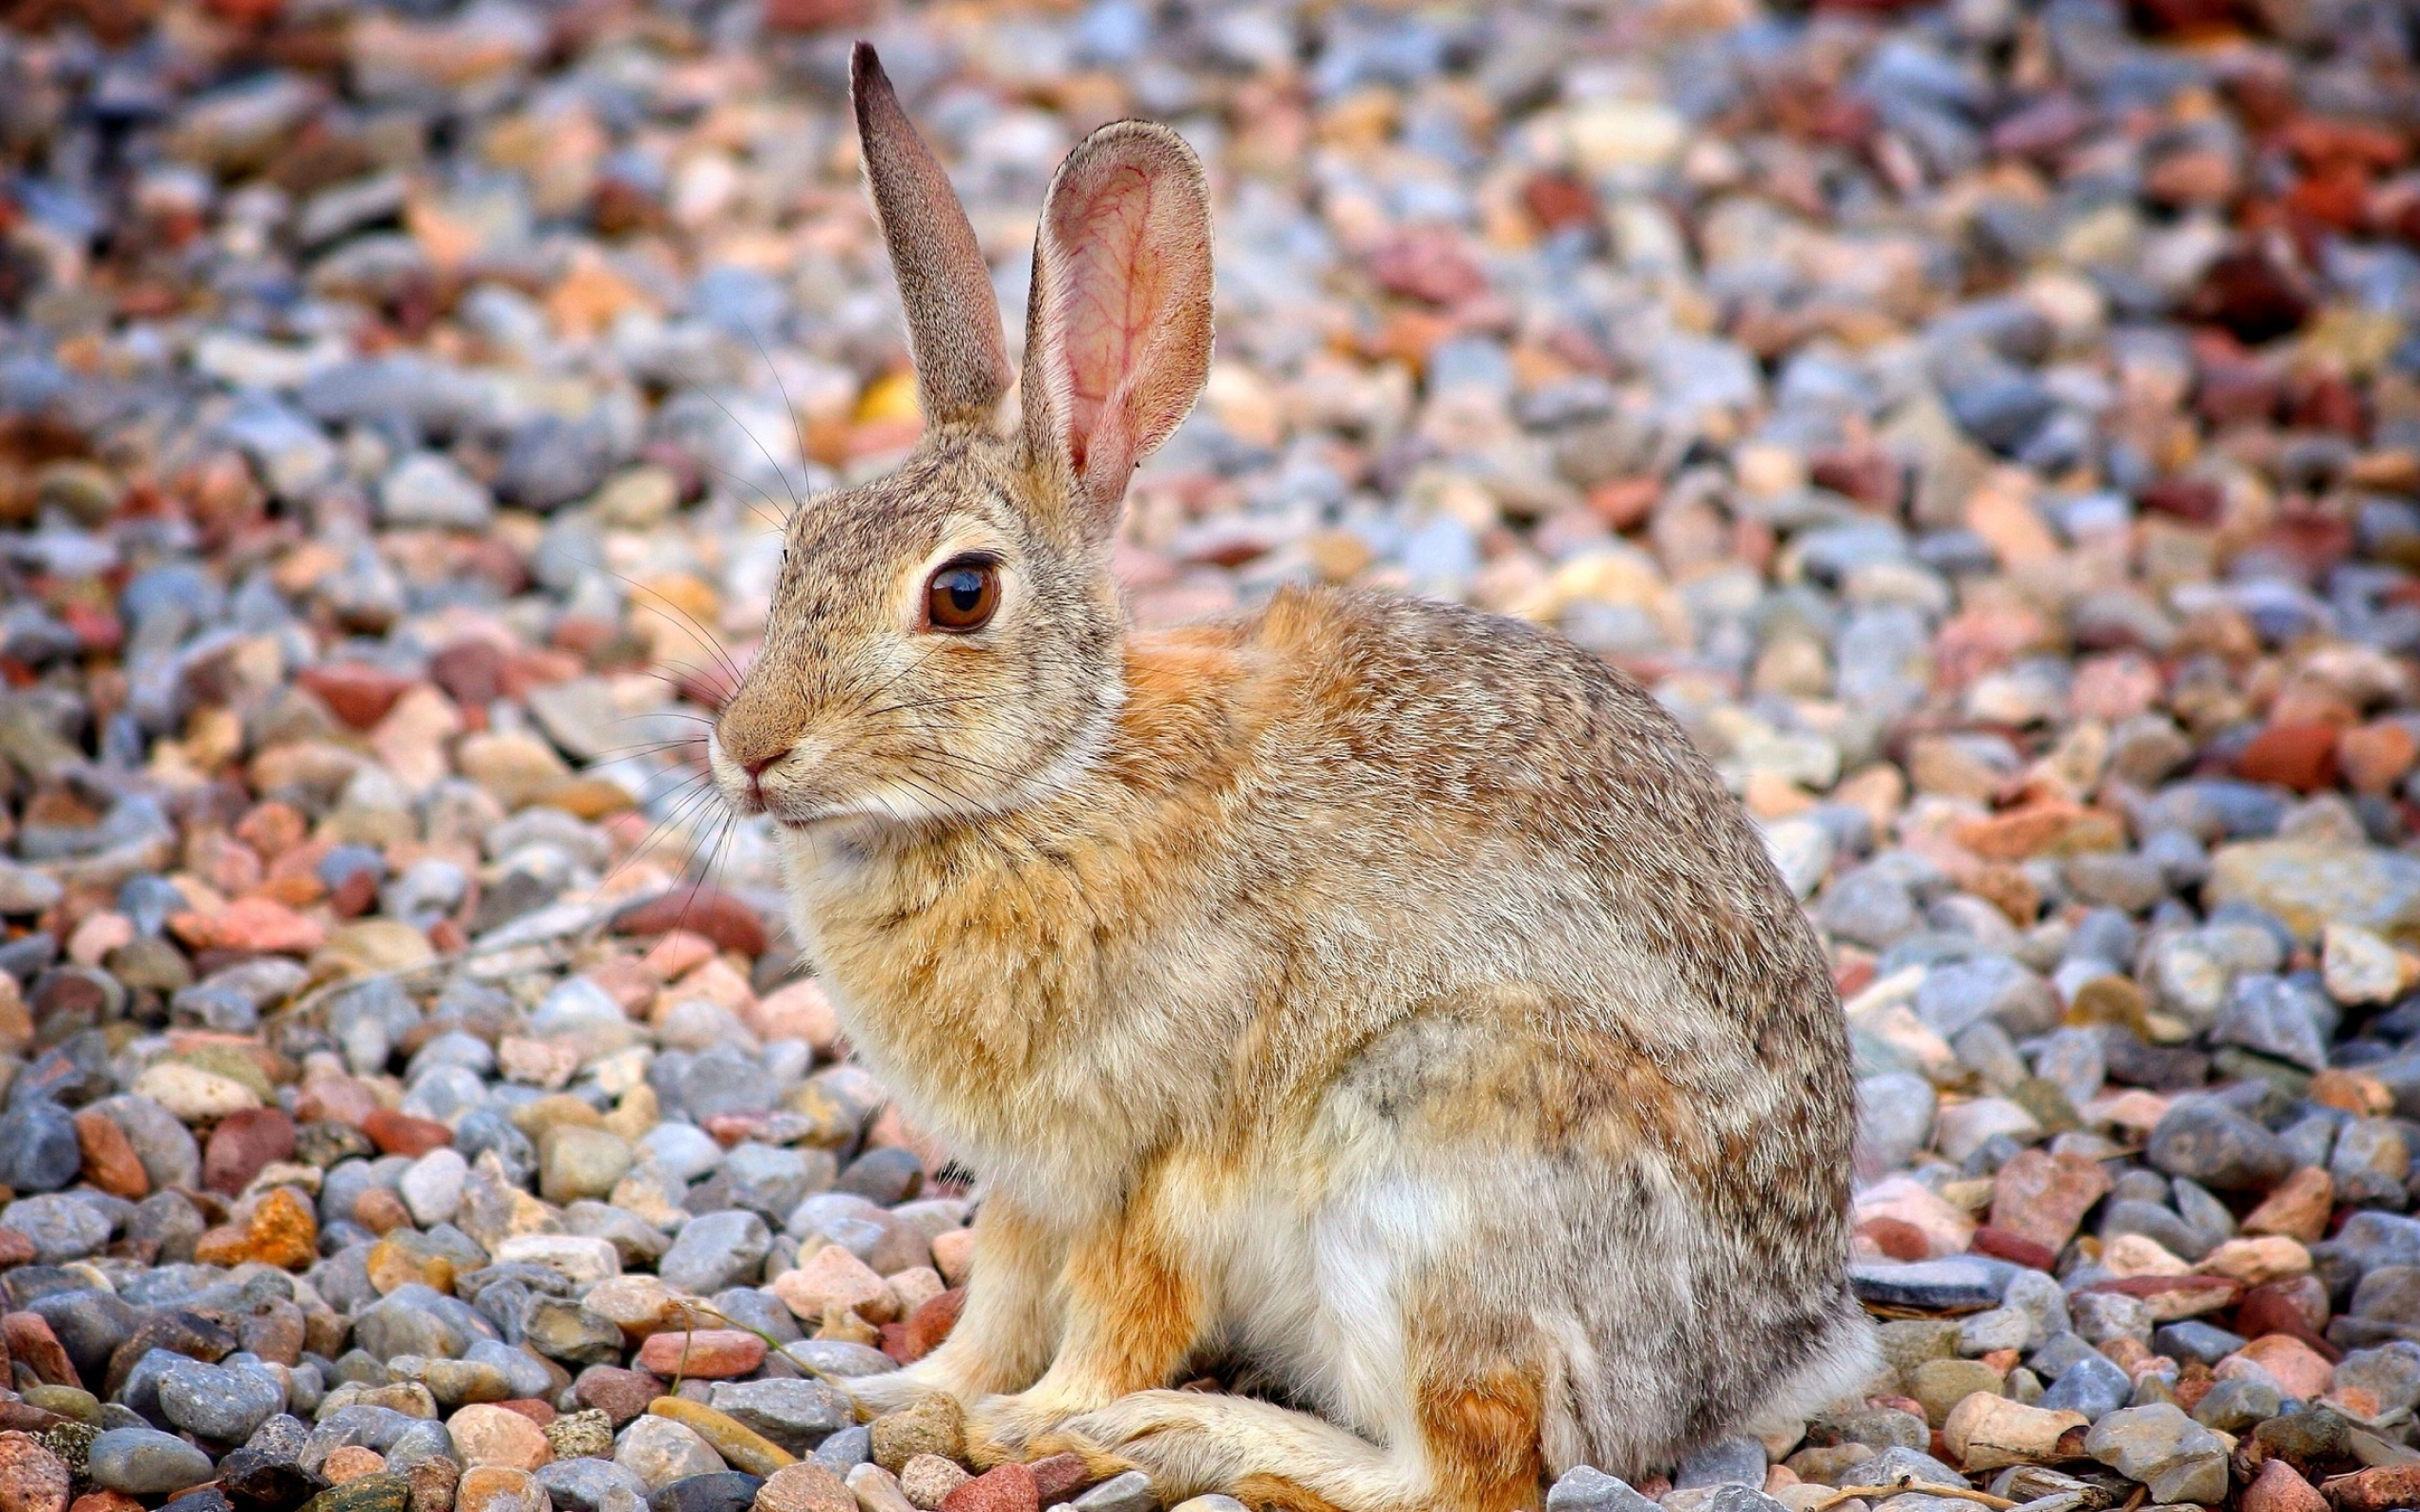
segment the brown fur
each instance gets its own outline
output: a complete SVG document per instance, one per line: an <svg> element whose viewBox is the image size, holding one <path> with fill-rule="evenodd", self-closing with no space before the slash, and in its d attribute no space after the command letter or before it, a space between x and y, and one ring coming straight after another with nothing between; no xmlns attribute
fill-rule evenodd
<svg viewBox="0 0 2420 1512"><path fill-rule="evenodd" d="M958 1331L924 1363L856 1387L874 1406L956 1394L983 1459L1073 1447L1097 1469L1143 1465L1168 1497L1223 1488L1283 1507L1486 1512L1536 1504L1544 1479L1577 1462L1634 1472L1861 1383L1872 1343L1841 1280L1853 1107L1847 1048L1822 951L1741 814L1672 721L1638 688L1561 638L1511 620L1382 595L1290 589L1225 622L1130 636L1106 565L1116 491L1194 398L1206 361L1206 216L1199 170L1172 132L1123 122L1079 147L1054 188L1039 257L1027 428L1017 438L945 417L899 473L799 512L765 650L719 721L713 755L726 795L776 818L799 929L859 1053L984 1181L972 1285ZM971 551L997 564L1001 608L979 631L943 635L918 617L925 576ZM1218 1357L1302 1407L1166 1389ZM963 267L908 298L920 357L974 316L926 307L933 290L973 286ZM869 165L916 161L900 143L868 142ZM1075 310L1127 311L1094 331Z"/></svg>

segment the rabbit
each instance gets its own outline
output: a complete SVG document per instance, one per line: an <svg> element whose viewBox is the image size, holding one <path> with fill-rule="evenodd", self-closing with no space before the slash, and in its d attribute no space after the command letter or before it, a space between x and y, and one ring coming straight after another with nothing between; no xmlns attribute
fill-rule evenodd
<svg viewBox="0 0 2420 1512"><path fill-rule="evenodd" d="M1175 630L1131 632L1109 563L1128 481L1203 389L1212 350L1211 234L1204 173L1175 131L1129 120L1094 130L1056 170L1036 238L1018 422L996 298L967 218L868 46L856 46L851 86L872 199L901 288L926 431L898 471L796 511L761 650L714 724L709 764L735 810L769 816L797 933L857 1056L980 1182L969 1291L947 1341L910 1367L851 1383L867 1411L955 1398L977 1465L1074 1451L1097 1475L1140 1467L1170 1501L1216 1489L1265 1507L1376 1512L1532 1508L1567 1467L1647 1474L1728 1435L1787 1424L1867 1384L1876 1349L1845 1278L1854 1099L1849 1047L1824 951L1743 814L1676 723L1637 684L1544 627L1386 593L1288 587L1232 616ZM1212 1362L1235 1362L1258 1395L1172 1389Z"/></svg>

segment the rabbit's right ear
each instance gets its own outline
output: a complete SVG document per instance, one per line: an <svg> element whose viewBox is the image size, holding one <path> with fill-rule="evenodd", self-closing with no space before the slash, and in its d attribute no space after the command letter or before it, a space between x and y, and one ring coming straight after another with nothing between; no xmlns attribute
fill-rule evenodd
<svg viewBox="0 0 2420 1512"><path fill-rule="evenodd" d="M1212 348L1212 261L1207 185L1198 159L1177 132L1156 124L1122 120L1096 130L1070 154L1054 177L1037 237L1028 317L1023 398L1025 440L1032 459L1062 472L1090 534L1101 539L1113 528L1131 473L1184 419L1205 384Z"/></svg>
<svg viewBox="0 0 2420 1512"><path fill-rule="evenodd" d="M909 122L872 45L856 43L851 57L851 87L866 174L906 310L922 405L928 425L987 423L1011 382L997 300L971 225L942 169Z"/></svg>

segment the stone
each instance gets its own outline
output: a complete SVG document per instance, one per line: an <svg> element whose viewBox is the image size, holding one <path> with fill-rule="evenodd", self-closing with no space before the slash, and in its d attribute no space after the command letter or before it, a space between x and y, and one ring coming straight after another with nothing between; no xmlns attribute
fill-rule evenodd
<svg viewBox="0 0 2420 1512"><path fill-rule="evenodd" d="M446 1422L459 1460L468 1471L493 1465L525 1471L533 1470L550 1461L553 1452L544 1430L524 1414L491 1404L471 1404L458 1409Z"/></svg>
<svg viewBox="0 0 2420 1512"><path fill-rule="evenodd" d="M2327 994L2339 1003L2355 1005L2393 1002L2412 985L2416 964L2387 939L2364 928L2340 921L2331 921L2324 927L2322 945L2323 981Z"/></svg>
<svg viewBox="0 0 2420 1512"><path fill-rule="evenodd" d="M855 1415L851 1403L833 1385L809 1378L715 1382L710 1391L709 1406L793 1454L808 1452L827 1437L854 1424Z"/></svg>
<svg viewBox="0 0 2420 1512"><path fill-rule="evenodd" d="M86 1469L92 1482L102 1488L141 1496L169 1495L211 1480L216 1469L208 1455L180 1438L154 1430L130 1427L108 1430L94 1439L87 1452Z"/></svg>
<svg viewBox="0 0 2420 1512"><path fill-rule="evenodd" d="M2085 1452L2131 1479L2144 1483L2154 1503L2194 1502L2214 1505L2224 1500L2229 1488L2225 1445L2215 1434L2192 1420L2173 1404L2163 1402L2112 1412L2094 1424L2085 1440Z"/></svg>
<svg viewBox="0 0 2420 1512"><path fill-rule="evenodd" d="M638 1512L650 1494L648 1487L633 1473L605 1458L560 1459L535 1472L535 1478L548 1492L557 1507L580 1512Z"/></svg>
<svg viewBox="0 0 2420 1512"><path fill-rule="evenodd" d="M2334 1207L2335 1184L2328 1173L2316 1167L2302 1167L2280 1185L2242 1219L2241 1229L2247 1236L2280 1235L2308 1243L2322 1238Z"/></svg>
<svg viewBox="0 0 2420 1512"><path fill-rule="evenodd" d="M2327 1501L2286 1461L2281 1458L2267 1460L2250 1485L2243 1489L2238 1503L2242 1512L2325 1512Z"/></svg>
<svg viewBox="0 0 2420 1512"><path fill-rule="evenodd" d="M2262 1126L2225 1105L2204 1097L2178 1101L2153 1129L2145 1154L2153 1165L2172 1175L2187 1177L2218 1191L2269 1191L2283 1182L2298 1165L2290 1149Z"/></svg>
<svg viewBox="0 0 2420 1512"><path fill-rule="evenodd" d="M818 1323L831 1308L853 1311L872 1322L889 1321L893 1298L879 1275L849 1250L837 1244L825 1246L773 1280L772 1292L802 1320Z"/></svg>
<svg viewBox="0 0 2420 1512"><path fill-rule="evenodd" d="M80 1175L94 1185L112 1195L139 1202L151 1189L150 1176L124 1130L106 1114L87 1108L74 1114L74 1125L78 1147Z"/></svg>
<svg viewBox="0 0 2420 1512"><path fill-rule="evenodd" d="M633 1154L628 1141L604 1129L560 1125L549 1128L540 1142L541 1193L549 1202L566 1203L585 1198L602 1198L609 1194L633 1163Z"/></svg>
<svg viewBox="0 0 2420 1512"><path fill-rule="evenodd" d="M544 1426L543 1432L554 1460L588 1457L610 1458L614 1448L614 1423L608 1415L596 1408L563 1414Z"/></svg>
<svg viewBox="0 0 2420 1512"><path fill-rule="evenodd" d="M614 932L628 936L658 936L679 927L708 937L719 948L752 958L763 954L769 944L764 924L753 909L736 897L709 885L676 889L628 908L614 919Z"/></svg>
<svg viewBox="0 0 2420 1512"><path fill-rule="evenodd" d="M332 1452L321 1464L320 1476L331 1485L339 1485L386 1470L386 1457L364 1446L343 1446Z"/></svg>
<svg viewBox="0 0 2420 1512"><path fill-rule="evenodd" d="M2109 1190L2110 1178L2100 1162L2076 1154L2054 1155L2037 1148L2020 1151L2002 1165L1994 1179L1990 1224L1995 1228L2019 1235L2054 1251L2064 1247L2086 1213Z"/></svg>
<svg viewBox="0 0 2420 1512"><path fill-rule="evenodd" d="M2329 922L2350 924L2393 940L2420 935L2420 861L2390 851L2293 840L2253 840L2221 847L2213 852L2204 897L2210 907L2237 902L2261 908L2283 921L2300 939L2315 940Z"/></svg>
<svg viewBox="0 0 2420 1512"><path fill-rule="evenodd" d="M938 1512L951 1493L972 1481L973 1477L968 1471L948 1459L927 1453L911 1457L898 1472L900 1489L911 1504L925 1512Z"/></svg>
<svg viewBox="0 0 2420 1512"><path fill-rule="evenodd" d="M841 1477L817 1462L808 1459L772 1471L756 1493L756 1506L764 1512L857 1512L857 1503Z"/></svg>
<svg viewBox="0 0 2420 1512"><path fill-rule="evenodd" d="M390 1470L366 1475L320 1492L304 1503L303 1512L419 1512L413 1504L413 1483L404 1475ZM449 1506L452 1485L448 1482Z"/></svg>
<svg viewBox="0 0 2420 1512"><path fill-rule="evenodd" d="M658 1332L642 1343L634 1362L639 1367L663 1377L729 1378L750 1374L763 1362L768 1349L762 1340L743 1331L724 1329Z"/></svg>
<svg viewBox="0 0 2420 1512"><path fill-rule="evenodd" d="M1945 1425L1950 1412L1969 1396L1979 1392L1999 1395L2004 1387L2004 1373L1979 1360L1941 1359L1923 1362L1904 1377L1909 1395L1925 1407L1927 1418L1936 1425Z"/></svg>
<svg viewBox="0 0 2420 1512"><path fill-rule="evenodd" d="M0 1512L65 1512L71 1494L71 1473L69 1466L32 1436L19 1431L0 1432Z"/></svg>
<svg viewBox="0 0 2420 1512"><path fill-rule="evenodd" d="M2328 1486L2327 1499L2339 1512L2384 1512L2420 1503L2420 1464L2405 1463L2364 1469Z"/></svg>
<svg viewBox="0 0 2420 1512"><path fill-rule="evenodd" d="M623 1431L614 1457L614 1462L637 1475L654 1491L688 1476L717 1473L728 1468L721 1458L694 1430L670 1418L650 1415L639 1417Z"/></svg>
<svg viewBox="0 0 2420 1512"><path fill-rule="evenodd" d="M552 1512L552 1496L527 1470L510 1467L490 1465L468 1467L459 1477L456 1490L455 1512Z"/></svg>
<svg viewBox="0 0 2420 1512"><path fill-rule="evenodd" d="M277 1187L261 1195L248 1223L208 1230L196 1245L195 1259L203 1263L232 1265L257 1263L290 1270L303 1269L317 1259L318 1222L306 1203L290 1188Z"/></svg>
<svg viewBox="0 0 2420 1512"><path fill-rule="evenodd" d="M651 1414L667 1418L691 1429L730 1466L752 1475L768 1475L796 1461L796 1456L727 1415L712 1407L669 1395L656 1400L648 1409Z"/></svg>
<svg viewBox="0 0 2420 1512"><path fill-rule="evenodd" d="M668 1284L702 1295L755 1278L771 1247L771 1233L763 1220L752 1211L722 1211L700 1215L687 1223L659 1263L658 1272Z"/></svg>
<svg viewBox="0 0 2420 1512"><path fill-rule="evenodd" d="M286 1406L286 1393L281 1382L268 1371L252 1368L232 1368L190 1359L170 1362L160 1376L157 1389L161 1412L171 1423L201 1437L231 1444L247 1440L259 1426Z"/></svg>
<svg viewBox="0 0 2420 1512"><path fill-rule="evenodd" d="M872 1450L875 1464L896 1475L900 1467L918 1454L932 1454L954 1461L962 1455L965 1445L964 1427L960 1410L954 1399L933 1396L911 1406L877 1417L871 1425Z"/></svg>
<svg viewBox="0 0 2420 1512"><path fill-rule="evenodd" d="M1995 1393L1977 1391L1954 1405L1943 1425L1944 1441L1959 1464L1969 1472L2017 1464L2050 1463L2059 1458L2058 1444L2063 1435L2090 1426L2083 1414L2024 1405Z"/></svg>

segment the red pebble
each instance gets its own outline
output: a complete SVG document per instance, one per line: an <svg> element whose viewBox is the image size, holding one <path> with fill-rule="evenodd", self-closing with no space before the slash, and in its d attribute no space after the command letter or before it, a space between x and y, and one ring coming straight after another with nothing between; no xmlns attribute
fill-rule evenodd
<svg viewBox="0 0 2420 1512"><path fill-rule="evenodd" d="M441 1124L382 1108L372 1111L361 1123L362 1130L384 1154L400 1155L416 1158L452 1143L452 1133Z"/></svg>
<svg viewBox="0 0 2420 1512"><path fill-rule="evenodd" d="M369 730L387 714L403 693L412 686L412 679L357 663L331 663L302 669L296 677L297 684L318 695L339 719L356 730Z"/></svg>
<svg viewBox="0 0 2420 1512"><path fill-rule="evenodd" d="M292 1159L296 1146L296 1129L290 1117L277 1108L257 1108L233 1111L218 1124L209 1137L203 1162L203 1184L209 1190L228 1195L239 1194L269 1162Z"/></svg>
<svg viewBox="0 0 2420 1512"><path fill-rule="evenodd" d="M45 1319L31 1312L13 1312L0 1318L0 1333L4 1333L10 1360L26 1367L43 1383L82 1387L82 1383L73 1364Z"/></svg>
<svg viewBox="0 0 2420 1512"><path fill-rule="evenodd" d="M1041 1503L1036 1475L1027 1466L1011 1462L999 1466L956 1487L942 1501L940 1512L1039 1512Z"/></svg>
<svg viewBox="0 0 2420 1512"><path fill-rule="evenodd" d="M622 936L655 936L684 928L713 939L717 946L753 959L763 954L770 943L764 923L752 907L735 896L707 885L675 890L625 910L614 919L613 930Z"/></svg>
<svg viewBox="0 0 2420 1512"><path fill-rule="evenodd" d="M2237 762L2238 774L2251 782L2280 784L2307 794L2334 785L2337 772L2336 748L2339 730L2331 725L2305 723L2267 725L2243 749Z"/></svg>
<svg viewBox="0 0 2420 1512"><path fill-rule="evenodd" d="M957 1322L963 1306L965 1287L950 1288L929 1298L918 1307L905 1324L905 1346L908 1351L908 1360L921 1359L946 1339Z"/></svg>
<svg viewBox="0 0 2420 1512"><path fill-rule="evenodd" d="M1034 1477L1041 1505L1049 1506L1070 1499L1092 1483L1093 1479L1082 1458L1075 1453L1061 1453L1029 1463L1027 1467Z"/></svg>
<svg viewBox="0 0 2420 1512"><path fill-rule="evenodd" d="M2046 1246L2018 1234L1986 1225L1977 1228L1970 1246L1971 1252L2007 1261L2034 1269L2048 1271L2055 1267L2057 1253Z"/></svg>

